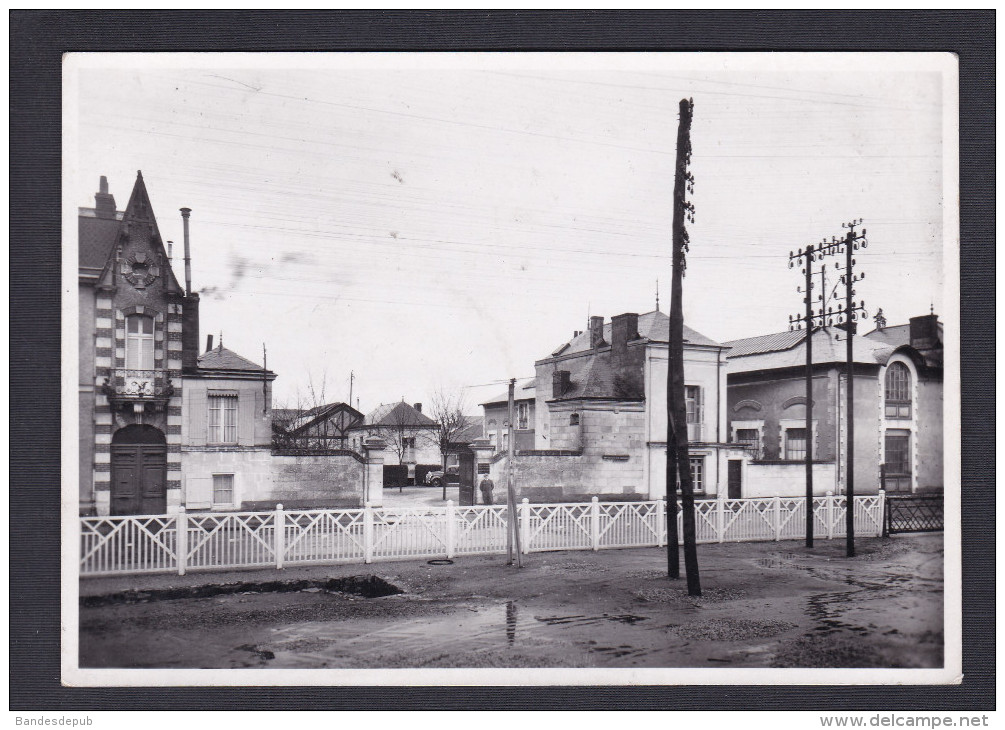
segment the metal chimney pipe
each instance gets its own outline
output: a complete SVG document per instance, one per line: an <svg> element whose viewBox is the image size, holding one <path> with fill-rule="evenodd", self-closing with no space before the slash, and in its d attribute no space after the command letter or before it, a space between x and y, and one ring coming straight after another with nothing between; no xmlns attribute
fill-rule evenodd
<svg viewBox="0 0 1005 730"><path fill-rule="evenodd" d="M167 243L167 251L169 263L173 262L173 241L168 240Z"/></svg>
<svg viewBox="0 0 1005 730"><path fill-rule="evenodd" d="M189 225L189 220L191 209L186 207L180 209L183 220L184 240L184 257L185 279L185 290L186 296L191 295L191 265L190 248Z"/></svg>

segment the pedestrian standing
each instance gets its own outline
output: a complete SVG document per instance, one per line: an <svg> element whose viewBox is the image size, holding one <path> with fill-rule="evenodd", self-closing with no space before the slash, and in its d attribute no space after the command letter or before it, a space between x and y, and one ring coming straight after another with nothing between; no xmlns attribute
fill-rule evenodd
<svg viewBox="0 0 1005 730"><path fill-rule="evenodd" d="M493 505L493 495L494 483L487 474L480 483L479 486L482 496L482 502L486 505Z"/></svg>

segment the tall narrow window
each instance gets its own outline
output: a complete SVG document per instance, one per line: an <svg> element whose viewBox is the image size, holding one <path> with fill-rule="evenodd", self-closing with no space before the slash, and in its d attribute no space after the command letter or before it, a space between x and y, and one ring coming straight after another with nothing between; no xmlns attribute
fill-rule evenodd
<svg viewBox="0 0 1005 730"><path fill-rule="evenodd" d="M685 387L686 414L688 433L688 439L691 441L700 441L703 437L702 430L703 412L702 414L701 387L699 386L690 385Z"/></svg>
<svg viewBox="0 0 1005 730"><path fill-rule="evenodd" d="M152 370L154 366L154 339L153 328L154 322L152 317L141 315L131 315L126 318L126 370Z"/></svg>
<svg viewBox="0 0 1005 730"><path fill-rule="evenodd" d="M238 399L236 395L217 395L208 397L208 442L215 444L237 444L237 419Z"/></svg>
<svg viewBox="0 0 1005 730"><path fill-rule="evenodd" d="M527 429L529 426L529 403L517 403L518 415L518 423L517 428L522 429Z"/></svg>
<svg viewBox="0 0 1005 730"><path fill-rule="evenodd" d="M234 474L213 474L213 504L221 506L229 506L233 505L234 499Z"/></svg>
<svg viewBox="0 0 1005 730"><path fill-rule="evenodd" d="M805 428L787 428L785 431L785 459L790 460L798 460L806 458L806 437L807 432Z"/></svg>
<svg viewBox="0 0 1005 730"><path fill-rule="evenodd" d="M887 491L911 491L911 469L910 432L906 430L891 429L886 431L885 438L885 480Z"/></svg>
<svg viewBox="0 0 1005 730"><path fill-rule="evenodd" d="M911 419L911 376L908 367L900 362L895 362L887 370L885 381L885 413L887 419Z"/></svg>
<svg viewBox="0 0 1005 730"><path fill-rule="evenodd" d="M693 490L696 493L704 493L704 457L690 457L689 461Z"/></svg>

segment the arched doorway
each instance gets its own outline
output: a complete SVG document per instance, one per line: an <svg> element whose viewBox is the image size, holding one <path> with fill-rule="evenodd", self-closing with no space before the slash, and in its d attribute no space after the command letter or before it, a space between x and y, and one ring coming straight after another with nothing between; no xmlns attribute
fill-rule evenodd
<svg viewBox="0 0 1005 730"><path fill-rule="evenodd" d="M110 511L112 515L148 514L164 514L166 510L166 440L164 434L158 429L148 425L131 425L118 430L113 436L111 450L111 463L112 475L110 501Z"/></svg>

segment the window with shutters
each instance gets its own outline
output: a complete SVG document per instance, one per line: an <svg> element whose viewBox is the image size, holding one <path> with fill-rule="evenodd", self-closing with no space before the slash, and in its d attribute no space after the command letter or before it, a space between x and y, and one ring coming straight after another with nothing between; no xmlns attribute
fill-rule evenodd
<svg viewBox="0 0 1005 730"><path fill-rule="evenodd" d="M152 317L141 315L131 315L126 318L126 332L125 365L127 370L154 370L154 321Z"/></svg>
<svg viewBox="0 0 1005 730"><path fill-rule="evenodd" d="M238 443L238 397L234 395L213 395L208 397L208 425L207 442L213 444L233 445Z"/></svg>
<svg viewBox="0 0 1005 730"><path fill-rule="evenodd" d="M213 506L232 506L234 503L234 474L213 474Z"/></svg>
<svg viewBox="0 0 1005 730"><path fill-rule="evenodd" d="M885 379L885 416L889 419L910 419L912 415L912 400L911 396L912 386L910 372L906 365L900 362L895 362L888 368Z"/></svg>

